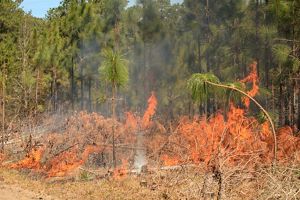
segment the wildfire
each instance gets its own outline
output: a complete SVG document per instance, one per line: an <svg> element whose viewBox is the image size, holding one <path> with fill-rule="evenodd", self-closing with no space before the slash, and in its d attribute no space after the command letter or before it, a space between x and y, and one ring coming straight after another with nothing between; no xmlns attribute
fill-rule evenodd
<svg viewBox="0 0 300 200"><path fill-rule="evenodd" d="M134 115L134 114L130 112L126 112L125 115L126 113L126 118L125 127L129 129L132 129L134 131L138 129L138 121Z"/></svg>
<svg viewBox="0 0 300 200"><path fill-rule="evenodd" d="M209 166L216 162L219 159L223 159L223 164L234 165L245 163L249 166L257 164L266 164L271 163L273 157L274 139L268 123L260 124L255 118L246 116L246 111L237 107L231 102L229 112L225 114L218 112L211 116L208 120L198 116L191 119L187 117L182 117L178 122L176 126L169 124L170 128L168 129L158 122L152 123L152 118L155 113L157 105L157 100L153 91L148 101L148 106L142 118L130 112L126 112L126 123L117 122L116 130L117 134L116 139L117 144L134 144L145 152L139 154L146 158L146 154L154 160L162 161L165 166L173 166L190 163L197 164L203 163ZM103 152L107 157L111 156L111 149L105 148L105 144L109 144L111 135L112 125L112 120L95 113L80 112L71 117L66 120L65 128L63 134L59 133L52 133L45 136L42 147L35 148L22 160L9 166L15 169L24 168L31 169L43 172L49 177L58 177L68 175L86 162L92 153L96 153ZM300 162L300 139L292 135L292 132L289 126L278 130L278 159L283 162L295 158ZM113 178L117 180L126 176L129 168L128 158L128 154L120 151L117 157L122 159L122 165L115 169L113 173ZM249 76L240 81L244 83L252 82L252 88L248 93L252 98L258 93L258 78L256 70L256 65L255 61L251 66L251 72ZM246 107L249 108L249 98L242 99ZM150 134L137 134L145 131L148 127ZM104 144L103 146L95 145L89 145L91 141L95 144ZM248 161L255 156L255 162ZM131 156L135 155L135 151L131 151ZM162 154L166 147L167 151ZM171 134L167 134L170 129ZM0 154L0 164L2 158Z"/></svg>
<svg viewBox="0 0 300 200"><path fill-rule="evenodd" d="M142 120L143 128L148 128L150 124L151 120L151 118L155 113L157 105L157 100L153 91L152 94L148 100L148 106L146 111L145 112Z"/></svg>
<svg viewBox="0 0 300 200"><path fill-rule="evenodd" d="M93 146L89 145L85 149L81 156L81 158L78 158L78 149L79 148L75 147L68 151L64 152L53 158L50 162L49 166L50 166L47 173L49 178L50 177L57 177L64 176L68 174L73 171L86 162L90 154L93 153L99 152L103 149L97 146Z"/></svg>
<svg viewBox="0 0 300 200"><path fill-rule="evenodd" d="M38 148L33 148L29 154L22 160L18 162L11 165L10 167L14 169L18 169L22 168L38 170L42 168L41 161L42 156L45 150L45 148L44 147L40 147Z"/></svg>
<svg viewBox="0 0 300 200"><path fill-rule="evenodd" d="M126 159L122 159L122 164L121 166L116 168L113 173L113 177L115 180L119 180L125 177L126 177L128 169L128 160Z"/></svg>
<svg viewBox="0 0 300 200"><path fill-rule="evenodd" d="M1 153L0 154L0 166L5 159L5 155Z"/></svg>
<svg viewBox="0 0 300 200"><path fill-rule="evenodd" d="M167 155L162 155L164 156L161 156L162 161L163 159L164 165L165 166L175 166L179 164L180 162L179 163L179 158L177 157L171 157Z"/></svg>
<svg viewBox="0 0 300 200"><path fill-rule="evenodd" d="M250 96L253 97L259 92L259 88L258 84L259 78L257 72L257 63L255 60L250 66L251 70L250 74L248 76L241 80L242 83L246 83L248 82L252 83L252 89L246 93ZM243 98L244 103L247 109L250 105L250 99L248 97L244 97L246 98Z"/></svg>
<svg viewBox="0 0 300 200"><path fill-rule="evenodd" d="M243 163L247 163L248 168L257 164L264 164L271 163L273 158L274 139L269 126L267 122L260 124L255 118L245 117L246 111L240 108L235 107L231 102L229 111L227 114L227 120L221 113L217 113L207 120L196 117L192 120L186 117L181 118L179 125L176 129L177 133L172 142L180 146L188 147L184 150L180 149L173 149L173 152L177 152L177 156L171 156L165 155L160 158L166 166L180 164L181 160L175 159L181 155L187 155L185 159L195 164L202 162L207 166L219 159L224 159L223 164L231 165L235 165ZM281 162L293 158L300 161L300 154L297 152L300 147L300 139L292 135L292 129L287 127L278 130L278 157ZM247 92L252 98L259 92L257 69L257 63L255 62L250 65L251 71L249 75L240 82L252 82L252 89ZM249 98L243 99L246 108L249 108L250 102ZM255 162L249 162L250 159L255 157Z"/></svg>

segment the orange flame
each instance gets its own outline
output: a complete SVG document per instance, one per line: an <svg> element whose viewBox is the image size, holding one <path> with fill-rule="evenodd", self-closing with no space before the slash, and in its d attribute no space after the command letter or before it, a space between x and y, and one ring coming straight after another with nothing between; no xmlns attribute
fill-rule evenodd
<svg viewBox="0 0 300 200"><path fill-rule="evenodd" d="M5 159L5 155L1 153L0 154L0 166Z"/></svg>
<svg viewBox="0 0 300 200"><path fill-rule="evenodd" d="M41 159L43 154L45 150L45 148L44 147L40 147L38 148L33 148L29 154L22 160L18 162L11 165L10 168L16 169L20 169L22 168L38 170L41 169Z"/></svg>
<svg viewBox="0 0 300 200"><path fill-rule="evenodd" d="M129 112L124 113L126 114L126 118L125 127L134 131L137 130L138 126L138 122L136 118L133 113Z"/></svg>
<svg viewBox="0 0 300 200"><path fill-rule="evenodd" d="M80 166L84 164L87 160L90 154L93 153L99 152L103 149L101 147L89 145L85 149L81 156L81 160L77 155L78 149L79 148L75 147L68 151L66 151L53 158L50 162L50 167L47 173L49 178L50 177L58 177L65 176L76 169Z"/></svg>
<svg viewBox="0 0 300 200"><path fill-rule="evenodd" d="M113 173L113 178L117 180L119 180L125 177L126 177L128 169L128 160L126 159L122 159L122 164L121 166L116 168Z"/></svg>
<svg viewBox="0 0 300 200"><path fill-rule="evenodd" d="M258 82L259 78L257 72L257 63L255 60L250 66L251 70L250 74L248 76L241 80L242 83L252 82L252 89L246 93L250 96L253 97L259 92L259 90ZM248 97L244 97L246 98L243 98L244 103L247 109L250 105L250 99Z"/></svg>
<svg viewBox="0 0 300 200"><path fill-rule="evenodd" d="M157 104L157 100L153 91L152 94L148 100L148 107L144 114L142 121L143 122L143 126L144 128L148 128L150 126L151 118L155 113L156 111Z"/></svg>
<svg viewBox="0 0 300 200"><path fill-rule="evenodd" d="M161 156L162 161L163 159L164 165L165 166L175 166L179 164L179 158L177 157L171 157L168 155L165 155Z"/></svg>

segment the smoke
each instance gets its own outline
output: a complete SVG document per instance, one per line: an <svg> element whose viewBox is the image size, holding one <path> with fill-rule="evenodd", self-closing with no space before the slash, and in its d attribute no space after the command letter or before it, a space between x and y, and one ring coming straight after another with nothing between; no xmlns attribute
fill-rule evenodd
<svg viewBox="0 0 300 200"><path fill-rule="evenodd" d="M134 169L138 172L136 173L140 173L144 165L145 166L147 164L146 153L146 151L144 147L144 132L138 132L137 135L137 144L136 142L137 147L136 154L134 160Z"/></svg>

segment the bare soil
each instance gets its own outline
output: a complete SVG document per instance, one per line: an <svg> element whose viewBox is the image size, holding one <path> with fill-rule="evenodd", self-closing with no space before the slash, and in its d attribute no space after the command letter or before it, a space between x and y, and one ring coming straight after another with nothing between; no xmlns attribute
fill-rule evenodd
<svg viewBox="0 0 300 200"><path fill-rule="evenodd" d="M27 190L21 188L16 185L8 185L3 182L0 182L0 191L1 197L0 195L0 200L53 200L56 198L51 198L50 196L43 194L35 193L31 191Z"/></svg>

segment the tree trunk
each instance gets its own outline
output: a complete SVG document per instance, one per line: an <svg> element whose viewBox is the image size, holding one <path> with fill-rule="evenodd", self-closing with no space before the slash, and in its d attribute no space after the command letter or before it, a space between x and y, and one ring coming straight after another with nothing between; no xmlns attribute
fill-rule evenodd
<svg viewBox="0 0 300 200"><path fill-rule="evenodd" d="M83 70L83 66L81 66L80 69L80 82L81 80L80 84L81 96L80 106L81 105L80 107L82 111L84 108L84 85Z"/></svg>
<svg viewBox="0 0 300 200"><path fill-rule="evenodd" d="M271 87L272 93L272 112L275 113L276 104L275 101L275 88L273 82L272 83Z"/></svg>
<svg viewBox="0 0 300 200"><path fill-rule="evenodd" d="M259 0L256 0L255 15L255 42L256 44L255 57L257 64L257 73L259 77L260 67L259 50L259 34L258 36L259 28Z"/></svg>
<svg viewBox="0 0 300 200"><path fill-rule="evenodd" d="M284 115L284 125L288 125L289 127L290 123L289 118L290 117L289 113L290 111L289 106L290 108L289 104L290 96L290 91L289 87L287 87L288 84L286 80L285 83L284 87L287 92L286 96L285 94L284 97L284 106L285 110Z"/></svg>
<svg viewBox="0 0 300 200"><path fill-rule="evenodd" d="M297 97L298 101L298 106L297 104L298 108L297 110L298 114L297 113L298 117L297 115L298 118L297 123L298 131L300 131L300 88L299 90L300 86L300 83L299 85L300 79L300 74L299 74L297 82L298 82L297 86L298 84L297 90L298 88L298 99Z"/></svg>
<svg viewBox="0 0 300 200"><path fill-rule="evenodd" d="M6 71L5 63L3 69L2 86L2 152L4 152L5 133L5 119L6 115L5 117L6 101L5 103L6 99L6 90L5 92L6 88L6 74L5 69Z"/></svg>
<svg viewBox="0 0 300 200"><path fill-rule="evenodd" d="M209 12L209 0L206 0L206 17L207 33L207 47L210 43L210 31L209 27L210 23ZM207 72L210 72L210 60L209 60L210 58L208 49L206 49L206 58L207 68Z"/></svg>
<svg viewBox="0 0 300 200"><path fill-rule="evenodd" d="M37 69L36 81L35 96L35 112L34 110L35 114L34 112L35 118L37 116L38 104L39 106L38 101L38 97L39 83L39 69Z"/></svg>
<svg viewBox="0 0 300 200"><path fill-rule="evenodd" d="M71 66L72 65L70 69L71 86L71 92L70 90L71 94L71 103L72 111L74 111L75 105L74 106L75 102L75 88L74 73L74 60L72 56L72 62Z"/></svg>
<svg viewBox="0 0 300 200"><path fill-rule="evenodd" d="M265 84L266 88L269 88L269 73L270 65L269 67L270 63L269 54L268 46L269 46L267 42L265 45Z"/></svg>
<svg viewBox="0 0 300 200"><path fill-rule="evenodd" d="M112 149L113 147L112 151L113 155L112 154L113 158L113 167L116 168L116 157L115 140L115 131L116 115L115 111L116 105L114 104L116 104L115 100L116 96L116 85L114 82L112 85L112 121L113 119L112 128Z"/></svg>
<svg viewBox="0 0 300 200"><path fill-rule="evenodd" d="M279 112L279 126L282 126L284 123L284 112L285 114L284 103L283 88L282 82L281 84L280 82L279 89L279 102L280 100L279 107L280 105Z"/></svg>
<svg viewBox="0 0 300 200"><path fill-rule="evenodd" d="M88 104L89 112L93 111L92 110L92 96L91 98L92 93L91 95L92 81L90 77L88 80L88 101L89 103Z"/></svg>
<svg viewBox="0 0 300 200"><path fill-rule="evenodd" d="M57 76L57 72L55 67L54 70L54 82L53 86L54 90L53 92L54 96L53 107L54 112L57 111L57 107L58 103L57 104L58 98L58 89Z"/></svg>
<svg viewBox="0 0 300 200"><path fill-rule="evenodd" d="M198 59L199 71L197 72L201 73L202 72L201 61L201 46L200 33L199 33L197 38L198 52Z"/></svg>
<svg viewBox="0 0 300 200"><path fill-rule="evenodd" d="M143 75L144 79L143 84L144 91L143 92L143 107L146 107L146 103L147 99L145 98L147 98L146 95L146 75L147 71L146 60L146 43L144 40L144 50L143 54L144 52L143 58L144 56L143 65L144 65L143 68Z"/></svg>

